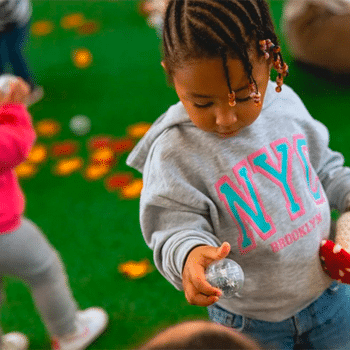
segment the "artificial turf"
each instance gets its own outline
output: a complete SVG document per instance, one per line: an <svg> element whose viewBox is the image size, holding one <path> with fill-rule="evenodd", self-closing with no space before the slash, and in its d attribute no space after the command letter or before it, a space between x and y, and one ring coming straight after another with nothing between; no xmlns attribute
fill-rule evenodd
<svg viewBox="0 0 350 350"><path fill-rule="evenodd" d="M86 160L88 156L86 144L91 136L104 134L114 137L124 137L128 126L143 121L152 122L172 104L177 101L174 91L168 87L160 64L160 42L155 29L148 26L145 19L138 12L138 0L112 1L93 1L33 0L33 22L44 20L52 21L54 27L52 32L45 36L31 35L28 45L29 62L39 82L45 89L45 98L30 108L35 123L46 118L55 119L61 123L62 131L52 138L39 138L38 142L50 147L55 141L76 140L80 145L79 156ZM139 225L138 199L128 200L122 199L117 192L109 192L105 188L102 180L86 181L80 171L66 177L52 175L53 158L41 164L36 177L20 180L27 199L26 215L41 227L64 261L74 295L81 308L85 308L96 305L105 308L111 319L106 333L92 345L90 349L130 349L157 330L185 319L207 318L207 309L189 305L182 292L178 291L155 270L141 279L129 280L118 272L118 265L130 260L139 261L146 258L152 261L152 253L143 240ZM347 146L350 134L350 129L347 117L349 88L340 86L305 71L293 62L282 39L285 60L290 64L290 75L285 81L297 91L314 117L327 125L331 133L330 146L344 154L346 160L350 160L350 150ZM50 349L50 341L32 302L28 289L23 283L11 278L6 278L7 297L1 310L1 323L5 332L20 331L28 335L31 343L30 349ZM88 35L79 35L76 31L63 29L59 23L64 16L78 12L100 24L99 32ZM85 114L92 120L92 130L87 136L77 137L69 129L69 121L75 114ZM84 69L77 69L72 63L71 52L82 47L89 49L93 57L92 65ZM283 1L270 0L275 23L279 25ZM112 171L131 171L137 179L141 175L125 166L126 152L118 160Z"/></svg>

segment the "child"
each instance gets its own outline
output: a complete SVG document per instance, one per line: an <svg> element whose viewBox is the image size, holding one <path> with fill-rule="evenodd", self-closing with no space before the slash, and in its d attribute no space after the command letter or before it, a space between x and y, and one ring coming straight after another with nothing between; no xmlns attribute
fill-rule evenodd
<svg viewBox="0 0 350 350"><path fill-rule="evenodd" d="M192 350L197 349L230 349L253 350L260 350L261 348L252 340L238 332L232 332L232 330L227 327L207 321L201 320L195 321L188 321L177 324L166 329L157 334L140 347L139 350L155 350L176 349L183 350L188 349Z"/></svg>
<svg viewBox="0 0 350 350"><path fill-rule="evenodd" d="M163 33L163 66L181 101L170 107L154 124L128 157L127 164L143 173L144 186L140 201L140 222L145 241L154 252L154 261L161 274L179 290L183 289L189 304L208 306L210 319L248 334L263 346L286 350L299 346L309 349L336 349L350 347L350 301L346 294L347 287L334 281L323 272L319 257L320 242L330 236L330 206L343 211L347 207L350 188L350 169L343 166L344 160L342 155L328 148L329 135L324 125L312 118L299 98L291 88L282 86L284 77L288 74L288 67L283 61L267 3L261 0L170 0L165 15ZM241 295L231 299L220 299L221 291L211 286L205 279L205 269L212 262L226 257L233 259L241 266L245 274L245 282ZM270 80L270 72L273 66L277 71L277 84Z"/></svg>
<svg viewBox="0 0 350 350"><path fill-rule="evenodd" d="M15 174L15 167L25 160L35 140L35 134L30 117L24 104L27 100L30 90L29 86L20 78L11 81L8 89L3 88L0 92L0 235L0 301L4 299L4 293L2 289L2 282L3 276L8 275L22 279L30 286L36 305L53 341L53 348L65 350L84 349L106 328L108 316L105 311L99 308L90 308L83 311L78 311L75 301L69 288L63 264L58 254L50 244L37 226L22 216L24 209L24 199ZM0 349L26 349L28 345L28 340L23 334L15 332L3 336L0 329Z"/></svg>
<svg viewBox="0 0 350 350"><path fill-rule="evenodd" d="M350 75L350 0L287 0L284 7L282 21L285 38L291 52L295 59L311 68L319 68L319 72L323 72L330 77L341 78L343 74Z"/></svg>

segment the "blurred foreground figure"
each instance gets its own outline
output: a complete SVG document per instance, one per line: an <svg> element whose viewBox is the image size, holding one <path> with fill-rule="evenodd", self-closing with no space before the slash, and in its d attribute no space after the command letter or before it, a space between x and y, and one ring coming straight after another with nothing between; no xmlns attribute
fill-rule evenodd
<svg viewBox="0 0 350 350"><path fill-rule="evenodd" d="M156 335L141 347L139 350L173 349L230 349L253 350L257 350L261 349L256 343L246 336L231 328L227 327L207 321L197 320L199 321L190 321L184 322L166 329Z"/></svg>

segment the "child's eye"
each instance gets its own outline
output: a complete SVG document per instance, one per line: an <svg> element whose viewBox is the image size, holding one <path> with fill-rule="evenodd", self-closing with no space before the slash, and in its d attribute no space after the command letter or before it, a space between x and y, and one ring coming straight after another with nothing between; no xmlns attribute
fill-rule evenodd
<svg viewBox="0 0 350 350"><path fill-rule="evenodd" d="M236 101L239 102L246 102L252 99L249 95L248 97L244 98L237 98L236 96Z"/></svg>
<svg viewBox="0 0 350 350"><path fill-rule="evenodd" d="M209 102L205 104L200 104L194 103L194 106L198 108L207 108L213 105L213 102Z"/></svg>

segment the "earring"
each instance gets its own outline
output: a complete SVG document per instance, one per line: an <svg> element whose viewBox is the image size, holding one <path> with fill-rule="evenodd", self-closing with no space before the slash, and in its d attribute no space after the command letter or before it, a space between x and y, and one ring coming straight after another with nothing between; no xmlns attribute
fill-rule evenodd
<svg viewBox="0 0 350 350"><path fill-rule="evenodd" d="M236 105L235 96L235 92L233 91L232 90L230 94L228 94L229 100L229 104L232 108L233 107Z"/></svg>

